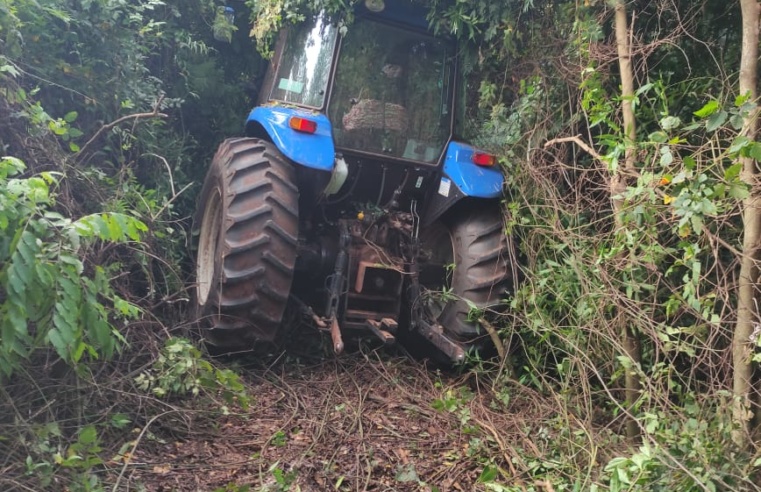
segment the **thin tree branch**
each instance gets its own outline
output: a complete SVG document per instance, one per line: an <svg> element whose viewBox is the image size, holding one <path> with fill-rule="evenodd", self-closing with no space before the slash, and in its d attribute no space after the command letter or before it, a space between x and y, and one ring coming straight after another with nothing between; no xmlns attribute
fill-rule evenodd
<svg viewBox="0 0 761 492"><path fill-rule="evenodd" d="M593 148L581 139L581 135L576 135L578 136L555 138L548 141L544 144L544 148L557 144L570 142L574 143L601 163L605 163L603 157Z"/></svg>
<svg viewBox="0 0 761 492"><path fill-rule="evenodd" d="M156 420L168 414L176 412L178 410L169 410L167 411L155 416L145 425L135 440L131 449L124 459L124 463L111 491L116 492L127 468L130 465L131 459L141 440L148 429Z"/></svg>
<svg viewBox="0 0 761 492"><path fill-rule="evenodd" d="M503 344L499 337L497 332L493 325L483 318L479 318L478 322L483 326L489 335L496 348L498 355L501 361L504 361L506 358L506 352Z"/></svg>
<svg viewBox="0 0 761 492"><path fill-rule="evenodd" d="M167 114L158 111L164 97L162 94L156 103L152 112L137 113L123 116L110 123L103 125L81 148L78 153L79 156L84 155L84 151L105 132L126 121L154 118L168 118Z"/></svg>

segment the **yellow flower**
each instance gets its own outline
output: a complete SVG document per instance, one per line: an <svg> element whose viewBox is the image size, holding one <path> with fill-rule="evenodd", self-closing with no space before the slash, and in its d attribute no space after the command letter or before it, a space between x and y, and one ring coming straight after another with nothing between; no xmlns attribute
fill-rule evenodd
<svg viewBox="0 0 761 492"><path fill-rule="evenodd" d="M674 198L673 196L666 194L663 198L663 202L666 206L667 205L673 202Z"/></svg>

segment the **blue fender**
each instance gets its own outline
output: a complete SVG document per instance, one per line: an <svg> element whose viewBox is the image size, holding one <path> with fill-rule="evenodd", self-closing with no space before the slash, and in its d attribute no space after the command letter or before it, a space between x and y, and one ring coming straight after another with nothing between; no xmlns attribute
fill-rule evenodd
<svg viewBox="0 0 761 492"><path fill-rule="evenodd" d="M247 129L252 123L257 123L262 126L278 149L287 157L295 163L314 169L329 171L333 169L335 158L335 149L332 137L332 127L328 118L323 114L301 109L276 106L261 106L253 109L250 113L246 122ZM317 123L316 133L311 134L299 132L289 127L289 120L291 116L296 116L311 120Z"/></svg>
<svg viewBox="0 0 761 492"><path fill-rule="evenodd" d="M476 165L471 161L473 153L477 151L474 147L458 142L450 142L446 152L444 164L444 175L439 187L440 195L446 189L448 195L449 184L445 180L451 180L465 196L480 198L496 198L501 196L504 182L504 177L498 166L486 167Z"/></svg>

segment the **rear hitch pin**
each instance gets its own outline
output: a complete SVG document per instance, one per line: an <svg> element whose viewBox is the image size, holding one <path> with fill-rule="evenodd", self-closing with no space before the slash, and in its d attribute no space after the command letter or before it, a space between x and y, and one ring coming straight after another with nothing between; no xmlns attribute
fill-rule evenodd
<svg viewBox="0 0 761 492"><path fill-rule="evenodd" d="M418 239L419 235L420 221L420 217L417 211L417 200L412 200L410 204L410 212L412 216L413 220L413 233L412 235L413 239Z"/></svg>
<svg viewBox="0 0 761 492"><path fill-rule="evenodd" d="M332 318L330 326L330 332L333 344L333 348L336 355L339 355L343 352L344 346L341 333L339 324L336 318Z"/></svg>

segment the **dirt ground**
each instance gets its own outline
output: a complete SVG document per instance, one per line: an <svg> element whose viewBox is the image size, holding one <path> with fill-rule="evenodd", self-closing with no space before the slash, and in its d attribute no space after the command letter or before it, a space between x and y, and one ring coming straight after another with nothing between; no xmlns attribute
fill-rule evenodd
<svg viewBox="0 0 761 492"><path fill-rule="evenodd" d="M119 477L118 490L181 491L463 491L486 490L478 478L490 475L503 484L522 484L523 455L541 455L531 436L533 425L554 410L518 384L509 400L473 376L444 373L407 358L358 353L312 364L280 364L275 367L240 370L254 399L248 411L221 417L199 416L173 424L171 415L153 422ZM178 427L193 431L177 432Z"/></svg>

